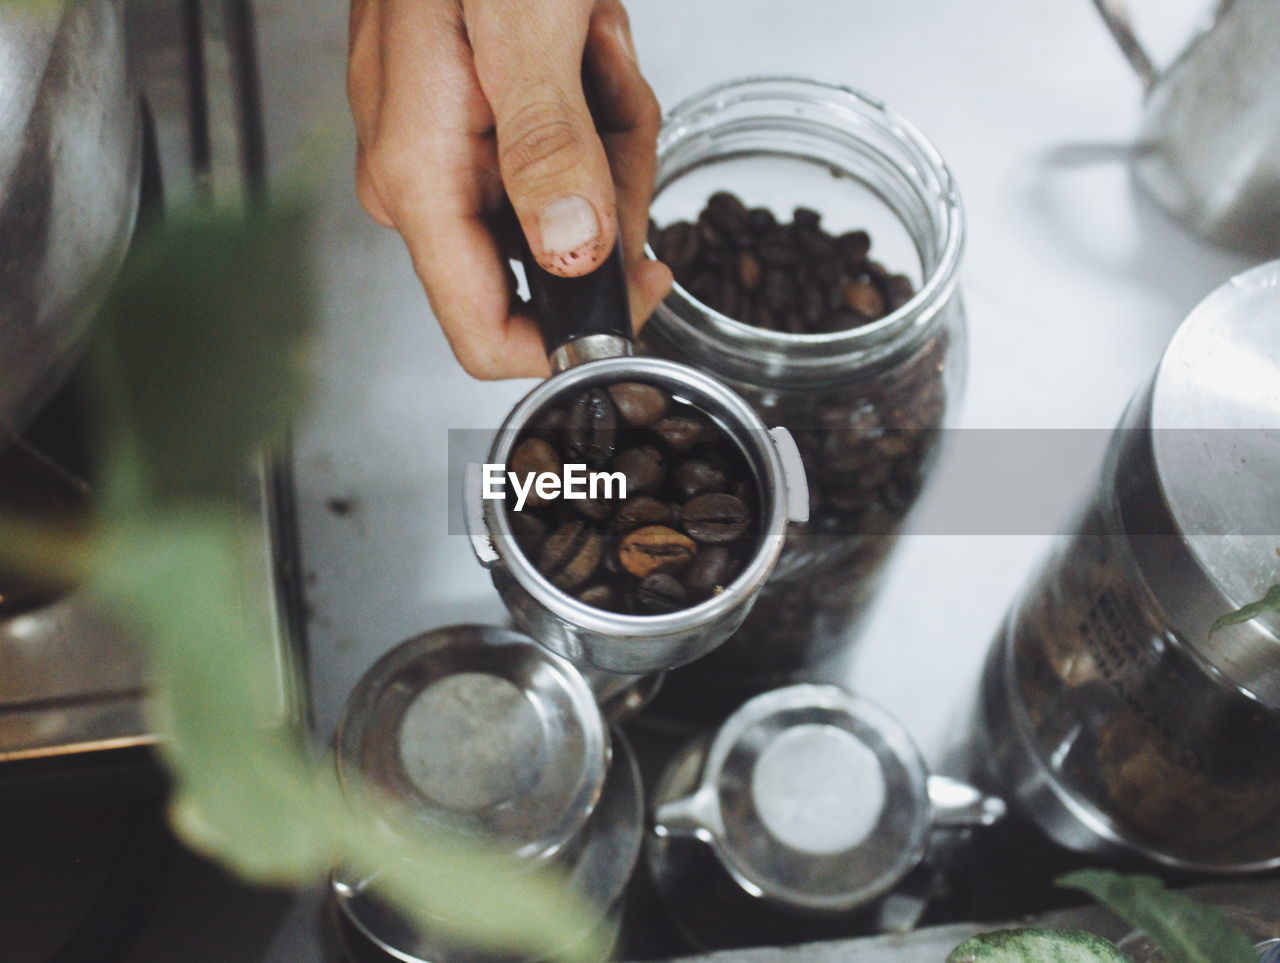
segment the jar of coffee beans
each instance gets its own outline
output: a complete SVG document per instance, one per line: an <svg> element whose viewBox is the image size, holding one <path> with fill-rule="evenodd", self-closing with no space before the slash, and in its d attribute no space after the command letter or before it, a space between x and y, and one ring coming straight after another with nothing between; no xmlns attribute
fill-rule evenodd
<svg viewBox="0 0 1280 963"><path fill-rule="evenodd" d="M1181 325L1148 383L1138 391L1114 434L1098 486L1075 527L1012 610L990 653L983 685L977 755L989 780L1051 838L1071 849L1201 872L1241 872L1280 867L1280 609L1263 601L1280 593L1280 525L1275 486L1280 470L1280 360L1280 265L1280 260L1241 275L1212 293Z"/></svg>
<svg viewBox="0 0 1280 963"><path fill-rule="evenodd" d="M793 528L775 574L740 632L719 650L667 682L673 699L682 685L695 686L701 706L711 691L724 691L729 702L776 685L822 677L850 638L854 621L867 605L880 570L936 458L940 433L962 387L965 320L956 286L964 231L961 205L951 174L936 150L911 124L874 99L849 88L794 78L755 78L722 84L682 102L667 119L662 135L650 247L673 270L677 284L642 332L642 350L702 368L740 393L768 423L788 427L800 448L810 483L810 521Z"/></svg>

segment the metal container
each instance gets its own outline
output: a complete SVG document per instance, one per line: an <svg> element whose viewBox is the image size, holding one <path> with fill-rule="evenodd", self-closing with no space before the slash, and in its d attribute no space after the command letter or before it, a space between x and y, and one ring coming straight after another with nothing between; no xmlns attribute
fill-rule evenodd
<svg viewBox="0 0 1280 963"><path fill-rule="evenodd" d="M705 693L725 692L716 704L723 712L750 696L775 686L834 678L832 664L846 653L908 514L931 472L947 420L954 414L964 377L965 321L959 286L965 219L956 183L939 151L909 121L869 94L839 85L786 76L734 79L699 92L672 109L661 133L653 217L663 224L693 219L710 194L724 189L785 219L797 204L818 211L831 231L867 228L874 238L875 257L914 278L915 295L888 315L858 328L821 334L796 334L762 328L716 311L678 283L641 333L641 350L702 369L743 397L767 424L786 426L800 449L809 485L810 518L791 530L773 577L741 630L711 657L669 679L661 709L708 705ZM816 283L801 263L783 274L795 291Z"/></svg>
<svg viewBox="0 0 1280 963"><path fill-rule="evenodd" d="M1280 611L1215 628L1218 618L1259 598L1280 579L1280 498L1280 261L1243 273L1211 294L1181 324L1149 382L1137 393L1115 431L1097 490L1075 529L1011 612L987 662L979 737L988 774L1053 839L1072 849L1141 859L1171 867L1208 872L1240 872L1280 866Z"/></svg>
<svg viewBox="0 0 1280 963"><path fill-rule="evenodd" d="M757 548L727 590L687 609L664 615L627 615L607 611L582 603L550 583L518 546L503 501L482 499L479 465L470 465L465 486L465 518L477 559L486 566L516 625L546 647L578 665L616 673L642 674L666 670L701 657L726 640L742 623L777 562L789 524L808 518L807 489L799 453L785 428L768 429L753 409L717 380L691 368L665 360L631 357L630 329L619 249L592 275L570 281L548 275L528 260L526 266L555 375L537 386L517 404L495 436L487 463L506 465L521 434L540 412L590 388L630 380L660 386L710 416L739 448L757 482L760 535Z"/></svg>
<svg viewBox="0 0 1280 963"><path fill-rule="evenodd" d="M934 826L988 825L1001 817L1004 804L952 779L930 776L914 741L898 721L870 701L831 685L797 685L756 696L727 719L717 731L694 740L667 765L651 801L653 816L646 851L652 876L675 923L691 942L704 949L816 939L876 930L885 919L885 898L924 861Z"/></svg>
<svg viewBox="0 0 1280 963"><path fill-rule="evenodd" d="M349 700L338 732L337 763L344 787L376 792L381 802L423 822L453 826L483 835L526 865L557 865L594 909L593 926L610 929L615 923L616 908L639 853L643 821L642 789L636 763L624 738L606 731L587 683L572 666L519 633L489 626L455 626L426 633L395 648L361 679ZM376 896L377 874L357 877L339 869L332 878L332 896L344 948L353 959L445 963L491 959L414 928ZM566 934L566 946L587 938L585 934Z"/></svg>
<svg viewBox="0 0 1280 963"><path fill-rule="evenodd" d="M508 850L514 858L537 861L557 856L578 835L600 796L609 762L609 738L588 683L573 667L519 633L495 627L463 625L434 630L407 641L386 654L360 680L348 700L336 737L338 774L345 787L369 793L410 819L472 833Z"/></svg>
<svg viewBox="0 0 1280 963"><path fill-rule="evenodd" d="M0 229L0 448L4 447L69 374L94 311L122 261L133 230L138 201L141 164L141 120L138 96L127 63L122 0L52 0L42 3L0 4Z"/></svg>
<svg viewBox="0 0 1280 963"><path fill-rule="evenodd" d="M1271 258L1280 253L1280 88L1280 15L1273 0L1220 0L1211 24L1163 71L1159 71L1134 33L1123 0L1093 0L1143 84L1147 102L1134 165L1138 180L1161 205L1211 241Z"/></svg>

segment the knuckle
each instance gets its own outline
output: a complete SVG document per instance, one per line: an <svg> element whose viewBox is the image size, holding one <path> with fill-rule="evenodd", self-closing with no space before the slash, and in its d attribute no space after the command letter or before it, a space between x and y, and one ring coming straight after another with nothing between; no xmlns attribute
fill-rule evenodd
<svg viewBox="0 0 1280 963"><path fill-rule="evenodd" d="M576 163L582 147L582 138L578 125L567 107L559 100L539 99L525 104L512 117L507 127L506 136L499 135L499 159L506 178L520 180L557 176L571 169Z"/></svg>

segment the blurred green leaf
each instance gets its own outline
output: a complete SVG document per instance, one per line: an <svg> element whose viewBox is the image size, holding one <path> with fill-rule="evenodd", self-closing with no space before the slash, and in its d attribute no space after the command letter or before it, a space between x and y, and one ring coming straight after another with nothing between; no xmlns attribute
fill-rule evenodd
<svg viewBox="0 0 1280 963"><path fill-rule="evenodd" d="M994 931L980 934L966 941L954 949L947 958L947 963L1127 963L1128 958L1107 941L1082 931L1021 928Z"/></svg>
<svg viewBox="0 0 1280 963"><path fill-rule="evenodd" d="M236 210L171 213L163 231L141 240L108 301L90 356L99 458L95 514L87 534L42 529L27 519L0 519L0 560L25 570L61 569L80 576L148 645L154 713L164 738L160 751L174 781L173 822L187 842L249 879L268 884L315 885L337 864L377 877L378 890L421 927L491 948L555 952L569 934L587 931L592 920L559 876L519 872L474 841L402 824L343 793L330 764L317 765L299 735L281 727L271 681L275 677L270 628L243 603L247 543L234 500L253 456L283 432L305 395L303 350L312 312L305 258L306 205L295 199L248 219ZM564 958L602 959L601 947L588 941Z"/></svg>
<svg viewBox="0 0 1280 963"><path fill-rule="evenodd" d="M1215 620L1209 631L1210 638L1219 630L1224 627L1245 622L1263 614L1274 611L1280 612L1280 583L1270 587L1263 597Z"/></svg>
<svg viewBox="0 0 1280 963"><path fill-rule="evenodd" d="M1198 903L1184 894L1168 890L1160 879L1147 875L1125 875L1103 870L1081 870L1057 879L1058 885L1083 891L1104 905L1130 925L1143 931L1154 940L1171 963L1257 963L1257 956L1249 940L1229 924L1218 909Z"/></svg>

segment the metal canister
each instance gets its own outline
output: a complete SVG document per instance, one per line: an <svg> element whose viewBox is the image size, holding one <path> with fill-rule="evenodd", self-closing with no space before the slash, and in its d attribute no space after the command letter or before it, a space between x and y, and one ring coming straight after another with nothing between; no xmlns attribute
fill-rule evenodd
<svg viewBox="0 0 1280 963"><path fill-rule="evenodd" d="M1010 613L987 662L979 736L987 776L1053 839L1074 850L1133 858L1195 871L1242 872L1280 865L1280 611L1264 611L1225 625L1222 617L1262 597L1280 578L1280 261L1241 274L1211 294L1179 327L1150 380L1136 393L1112 439L1099 484L1073 532Z"/></svg>
<svg viewBox="0 0 1280 963"><path fill-rule="evenodd" d="M429 632L403 643L381 659L358 683L347 704L337 737L337 765L344 786L355 792L371 792L411 819L477 834L523 865L558 865L592 908L593 925L608 930L640 850L643 820L642 788L631 750L617 733L611 739L588 683L573 666L518 632L489 626L455 626ZM454 963L493 959L414 927L376 895L377 875L357 875L339 869L330 886L344 951L354 960ZM566 946L587 938L591 933L566 934Z"/></svg>
<svg viewBox="0 0 1280 963"><path fill-rule="evenodd" d="M908 929L919 915L920 901L906 894L908 879L924 861L934 826L982 825L1000 819L1004 804L954 780L930 775L915 742L897 720L873 703L836 686L803 684L775 690L748 701L716 730L693 741L667 765L652 798L653 821L645 847L650 870L673 921L691 943L703 949L772 944L893 928L893 894L900 889L916 912L901 925Z"/></svg>

